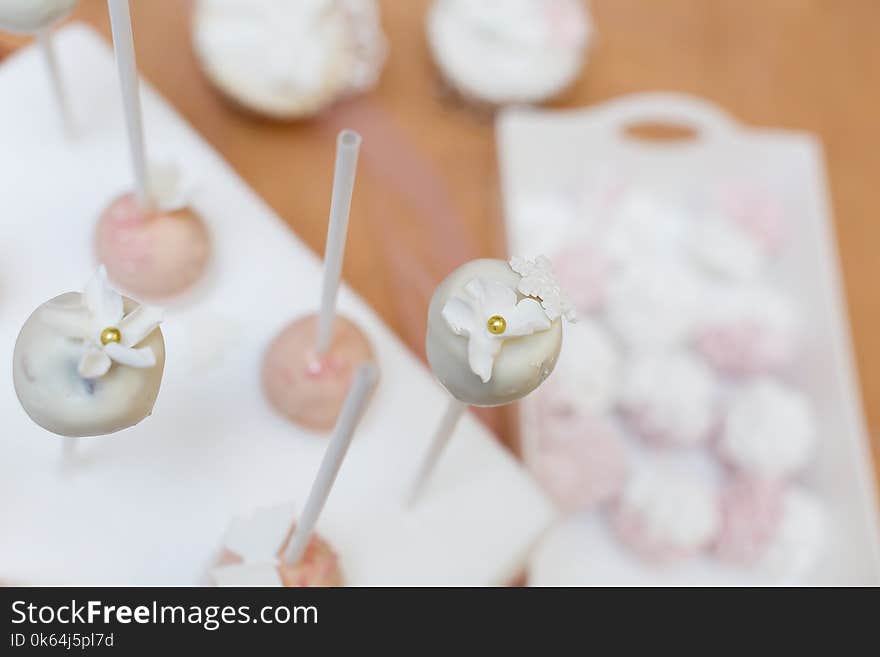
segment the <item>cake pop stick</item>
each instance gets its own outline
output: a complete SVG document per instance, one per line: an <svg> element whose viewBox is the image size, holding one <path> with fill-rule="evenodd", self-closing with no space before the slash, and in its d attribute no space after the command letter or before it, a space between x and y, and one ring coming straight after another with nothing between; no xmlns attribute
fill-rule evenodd
<svg viewBox="0 0 880 657"><path fill-rule="evenodd" d="M128 0L108 0L108 4L134 179L134 192L116 198L100 216L96 232L96 251L99 261L105 263L112 280L126 289L146 298L163 298L177 294L194 284L205 271L210 256L210 238L202 220L188 205L181 192L180 176L176 168L170 167L160 170L149 166L146 152L134 45Z"/></svg>
<svg viewBox="0 0 880 657"><path fill-rule="evenodd" d="M448 443L467 407L465 403L454 398L450 398L447 408L436 430L429 447L415 478L408 499L410 505L414 504L420 495L434 466L439 460L440 456Z"/></svg>
<svg viewBox="0 0 880 657"><path fill-rule="evenodd" d="M374 360L371 346L363 334L353 323L336 313L336 302L341 276L355 174L361 138L355 131L344 130L338 135L335 170L319 313L301 318L288 325L268 348L263 365L263 387L269 401L282 415L307 428L326 431L333 427L350 385L352 374L360 363Z"/></svg>
<svg viewBox="0 0 880 657"><path fill-rule="evenodd" d="M54 49L51 30L52 25L63 19L72 11L76 0L0 0L0 29L26 34L35 34L39 48L44 56L65 134L69 137L73 135L73 123L68 101Z"/></svg>
<svg viewBox="0 0 880 657"><path fill-rule="evenodd" d="M426 352L433 372L453 398L430 445L426 458L418 472L409 497L410 504L417 500L453 432L465 405L496 406L508 404L529 394L547 378L554 368L561 348L563 319L574 321L573 307L556 280L549 259L540 256L533 261L515 257L508 262L490 259L475 260L458 268L437 287L429 307Z"/></svg>
<svg viewBox="0 0 880 657"><path fill-rule="evenodd" d="M329 350L333 339L333 326L336 313L336 303L342 271L358 157L362 139L359 134L351 130L344 130L338 136L335 168L327 240L325 248L324 267L316 348L316 353L320 356L325 356Z"/></svg>
<svg viewBox="0 0 880 657"><path fill-rule="evenodd" d="M341 412L300 519L291 526L292 505L283 505L259 510L247 517L235 519L224 537L224 549L211 575L217 585L247 586L264 585L287 586L336 586L343 582L335 553L326 542L314 533L315 526L331 490L365 408L377 382L378 369L373 363L365 363L359 367Z"/></svg>
<svg viewBox="0 0 880 657"><path fill-rule="evenodd" d="M121 90L132 165L135 181L135 196L140 207L145 210L150 209L151 200L148 188L147 164L139 92L139 83L135 55L129 4L129 0L108 0L111 29Z"/></svg>
<svg viewBox="0 0 880 657"><path fill-rule="evenodd" d="M367 363L360 366L354 379L320 466L302 514L284 556L284 561L293 564L299 561L305 551L314 531L318 518L326 502L353 437L357 426L378 379L378 370L374 364Z"/></svg>

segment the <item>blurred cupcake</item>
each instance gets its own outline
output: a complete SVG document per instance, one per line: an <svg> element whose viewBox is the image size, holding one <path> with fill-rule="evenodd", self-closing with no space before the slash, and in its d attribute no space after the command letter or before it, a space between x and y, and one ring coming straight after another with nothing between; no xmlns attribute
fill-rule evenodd
<svg viewBox="0 0 880 657"><path fill-rule="evenodd" d="M197 0L192 25L194 50L203 70L212 84L226 96L247 110L276 119L299 119L315 115L340 99L368 90L376 83L385 59L387 47L379 19L379 11L375 0Z"/></svg>
<svg viewBox="0 0 880 657"><path fill-rule="evenodd" d="M591 28L589 16L582 0L435 0L427 17L427 38L432 55L441 73L449 85L466 99L482 104L501 105L516 103L539 103L558 95L574 81L584 65Z"/></svg>
<svg viewBox="0 0 880 657"><path fill-rule="evenodd" d="M816 427L810 403L803 395L769 379L759 379L742 388L733 399L724 422L718 448L720 455L726 462L739 471L761 479L780 480L798 474L809 463L814 451L816 440Z"/></svg>
<svg viewBox="0 0 880 657"><path fill-rule="evenodd" d="M622 489L628 473L627 453L619 432L607 421L583 412L556 414L552 413L542 413L537 429L537 435L526 455L529 467L540 484L561 509L568 511L587 509L614 498Z"/></svg>
<svg viewBox="0 0 880 657"><path fill-rule="evenodd" d="M636 433L653 443L662 445L691 446L704 442L719 425L719 388L713 373L698 359L684 351L676 350L647 355L634 354L624 371L621 382L620 405L625 417Z"/></svg>
<svg viewBox="0 0 880 657"><path fill-rule="evenodd" d="M660 467L647 466L640 469L630 478L620 496L611 517L612 524L618 539L646 561L658 563L674 561L690 556L711 545L715 540L721 525L719 503L713 490L699 481Z"/></svg>
<svg viewBox="0 0 880 657"><path fill-rule="evenodd" d="M755 286L739 287L719 287L706 306L705 313L697 320L694 335L694 343L697 350L721 373L732 376L745 376L771 373L780 370L791 362L796 352L799 335L797 314L790 300L772 289Z"/></svg>

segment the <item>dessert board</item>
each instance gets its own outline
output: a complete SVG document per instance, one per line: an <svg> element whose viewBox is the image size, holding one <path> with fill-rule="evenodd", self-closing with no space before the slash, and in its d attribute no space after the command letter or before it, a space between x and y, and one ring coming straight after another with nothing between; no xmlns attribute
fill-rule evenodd
<svg viewBox="0 0 880 657"><path fill-rule="evenodd" d="M168 348L164 382L152 417L121 434L81 440L71 463L62 462L62 440L34 425L20 408L9 376L0 381L0 486L5 502L0 508L0 579L27 584L138 585L204 585L230 519L262 507L291 502L301 509L327 443L327 437L299 430L271 411L260 388L260 364L269 342L290 319L314 309L320 292L320 263L272 211L154 90L142 83L143 111L151 159L177 162L193 184L192 203L209 225L214 253L209 272L195 289L168 305L163 330ZM382 377L317 528L339 554L347 585L481 585L506 583L523 568L530 548L556 514L528 474L470 415L466 417L418 505L407 509L404 496L445 404L444 391L363 301L344 286L339 296L339 312L356 320L373 342ZM4 218L0 225L0 344L9 362L19 328L37 303L65 289L79 290L94 270L92 237L95 221L106 200L127 188L131 179L114 61L109 45L91 30L75 23L56 34L59 58L69 90L77 134L70 142L55 127L55 110L38 51L27 47L0 66L0 177L3 181Z"/></svg>
<svg viewBox="0 0 880 657"><path fill-rule="evenodd" d="M652 199L684 198L719 181L753 180L771 190L786 205L789 227L786 244L762 274L769 285L787 291L804 316L798 360L781 380L806 394L815 412L818 440L814 460L798 480L823 502L826 518L825 547L816 565L796 576L726 566L699 555L679 565L648 566L624 550L603 523L603 511L573 514L555 528L536 551L530 571L530 582L539 585L640 584L863 584L880 582L880 529L869 443L861 409L820 144L814 137L801 133L743 127L711 104L684 95L656 93L624 97L594 108L568 111L508 109L497 122L502 188L511 252L531 257L540 252L550 256L579 239L586 244L583 214L552 211L573 194L605 199L627 186L651 190ZM642 248L653 257L668 257L664 252L678 235L650 226L660 222L664 206L648 207L643 223L615 245L622 253ZM629 138L626 129L642 123L665 123L692 129L694 138L666 144ZM538 431L534 398L524 401L522 435L527 462L530 442ZM715 486L726 475L720 463L695 458L703 464L692 469ZM724 243L716 243L709 255L729 254ZM646 333L657 329L648 322L633 327ZM641 444L635 462L653 451ZM739 252L723 265L742 265ZM525 206L546 208L538 218Z"/></svg>

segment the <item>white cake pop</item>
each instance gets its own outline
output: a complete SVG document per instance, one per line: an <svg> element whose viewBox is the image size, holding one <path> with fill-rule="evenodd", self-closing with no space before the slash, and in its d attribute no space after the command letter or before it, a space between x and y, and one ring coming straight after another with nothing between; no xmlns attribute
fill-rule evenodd
<svg viewBox="0 0 880 657"><path fill-rule="evenodd" d="M9 31L29 34L43 30L66 17L74 8L77 0L0 0L0 29Z"/></svg>
<svg viewBox="0 0 880 657"><path fill-rule="evenodd" d="M436 0L429 11L427 23L428 44L439 70L451 87L468 99L494 105L541 102L557 95L573 82L582 69L591 29L589 16L582 2L571 0Z"/></svg>
<svg viewBox="0 0 880 657"><path fill-rule="evenodd" d="M553 274L551 262L540 255L534 261L515 257L508 262L492 259L474 260L456 269L437 288L429 305L426 350L429 363L435 375L452 397L417 474L409 498L411 502L417 498L467 405L484 406L500 406L524 397L542 384L554 369L562 344L562 319L574 321L574 308Z"/></svg>
<svg viewBox="0 0 880 657"><path fill-rule="evenodd" d="M738 287L720 286L712 289L703 314L698 318L693 334L694 347L721 373L733 376L743 376L772 373L782 368L791 362L797 350L799 334L799 323L796 309L790 299L773 289L756 285Z"/></svg>
<svg viewBox="0 0 880 657"><path fill-rule="evenodd" d="M297 119L314 115L342 98L368 90L376 83L384 63L387 47L380 23L377 0L198 0L192 22L193 47L203 70L213 85L226 96L245 109L277 119Z"/></svg>
<svg viewBox="0 0 880 657"><path fill-rule="evenodd" d="M620 496L612 517L612 523L619 539L646 560L653 562L667 562L683 558L709 546L715 538L720 528L720 511L716 494L701 482L661 467L644 466L631 477Z"/></svg>
<svg viewBox="0 0 880 657"><path fill-rule="evenodd" d="M741 389L733 399L724 423L718 449L723 458L736 469L755 476L770 479L782 479L796 474L808 464L813 454L816 441L816 427L810 402L803 395L770 379L758 379Z"/></svg>
<svg viewBox="0 0 880 657"><path fill-rule="evenodd" d="M766 259L762 248L743 230L723 216L711 215L695 217L688 239L688 247L695 261L711 274L738 280L754 279L764 266Z"/></svg>
<svg viewBox="0 0 880 657"><path fill-rule="evenodd" d="M506 404L524 397L540 385L554 369L562 344L562 316L572 317L573 310L553 278L549 261L544 257L535 261L482 259L469 262L455 270L436 289L429 307L426 346L428 360L435 375L456 399L474 406L494 406Z"/></svg>
<svg viewBox="0 0 880 657"><path fill-rule="evenodd" d="M165 360L164 340L160 329L161 311L150 306L139 306L133 301L120 295L107 284L106 273L101 267L82 293L70 292L54 298L40 306L26 321L18 337L13 357L13 377L15 389L23 408L36 423L54 433L65 436L79 437L109 434L135 425L150 414L159 392Z"/></svg>
<svg viewBox="0 0 880 657"><path fill-rule="evenodd" d="M621 379L620 405L627 419L639 435L652 442L668 445L692 446L705 441L717 426L719 419L719 386L711 370L698 359L681 349L666 352L646 354L633 353Z"/></svg>

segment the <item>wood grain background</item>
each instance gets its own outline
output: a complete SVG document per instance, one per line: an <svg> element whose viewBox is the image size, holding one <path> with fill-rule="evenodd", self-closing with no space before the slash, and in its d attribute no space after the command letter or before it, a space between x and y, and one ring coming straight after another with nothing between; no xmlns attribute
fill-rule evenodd
<svg viewBox="0 0 880 657"><path fill-rule="evenodd" d="M343 105L318 120L292 125L274 124L240 114L213 93L199 73L189 45L189 0L132 0L132 9L140 69L150 80L314 250L323 250L333 157L332 134L344 123L363 131L366 139L345 268L346 279L418 353L422 353L424 307L433 285L452 267L471 256L503 254L504 238L499 213L493 130L490 118L461 107L442 91L425 48L422 23L429 0L382 0L383 20L393 48L378 88L366 97ZM854 342L868 423L872 436L880 435L880 192L880 1L866 0L593 0L591 5L599 35L584 76L557 106L580 106L634 91L667 90L697 94L719 104L747 124L807 130L824 140ZM110 39L104 0L82 0L74 18L94 25ZM487 419L504 438L512 434L512 423L493 413ZM0 53L11 50L27 40L0 34Z"/></svg>

